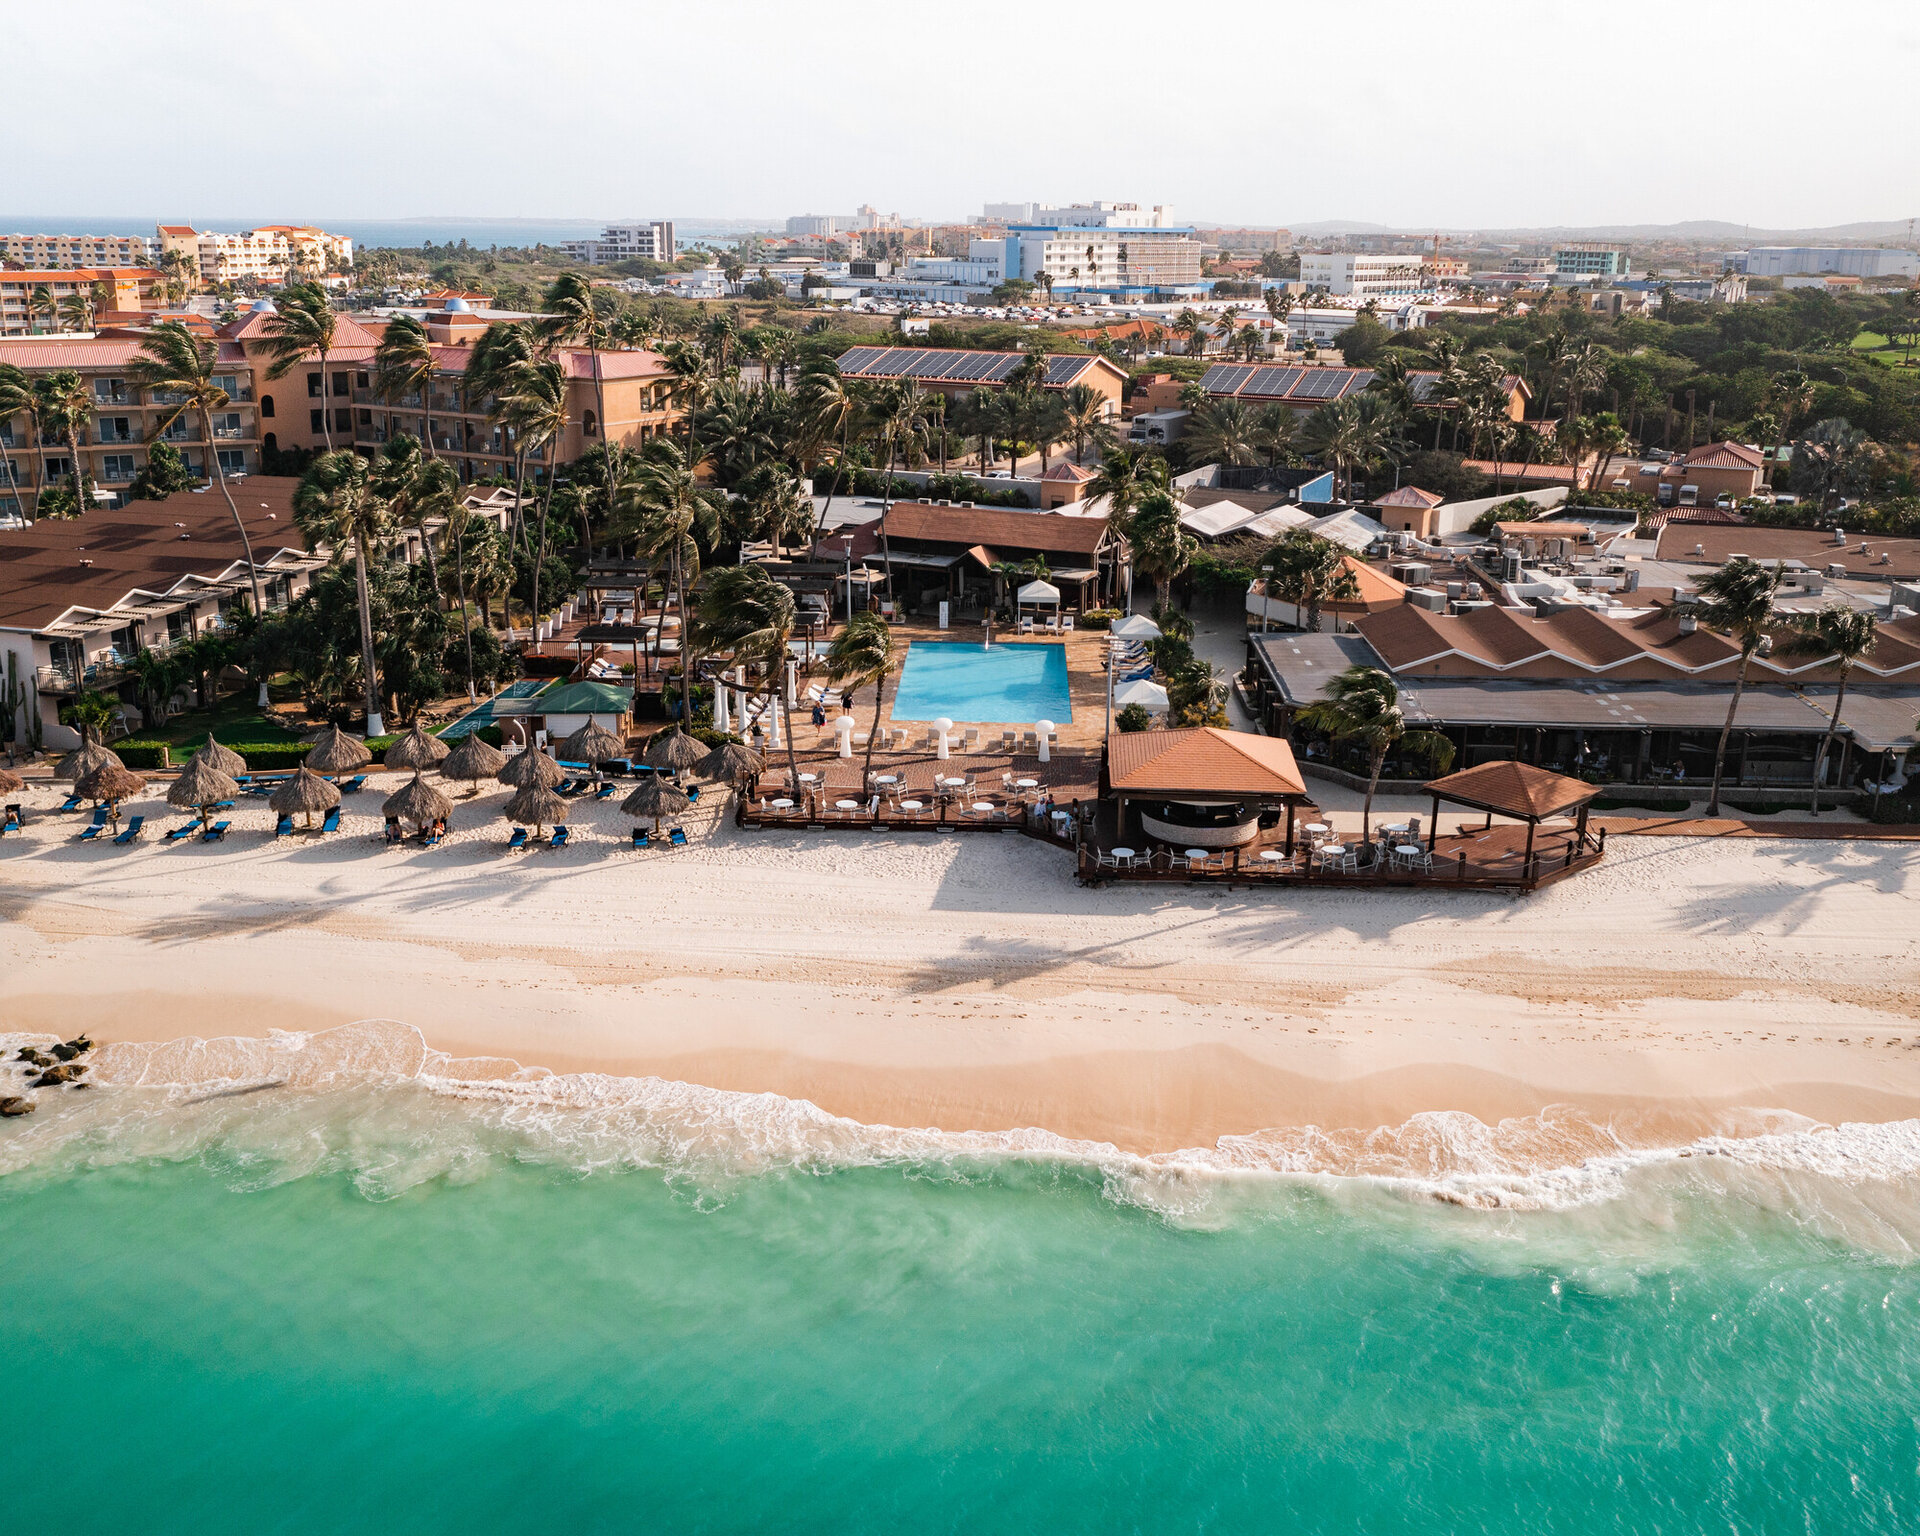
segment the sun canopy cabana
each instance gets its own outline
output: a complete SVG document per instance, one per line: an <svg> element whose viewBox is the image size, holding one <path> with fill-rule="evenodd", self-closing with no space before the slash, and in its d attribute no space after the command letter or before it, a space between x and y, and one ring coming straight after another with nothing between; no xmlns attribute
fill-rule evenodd
<svg viewBox="0 0 1920 1536"><path fill-rule="evenodd" d="M1037 579L1020 587L1015 595L1019 606L1037 606L1050 605L1058 607L1061 601L1060 589L1049 582Z"/></svg>
<svg viewBox="0 0 1920 1536"><path fill-rule="evenodd" d="M1438 809L1443 802L1486 812L1488 829L1497 815L1527 824L1526 861L1531 865L1535 836L1540 822L1557 816L1575 816L1576 845L1585 848L1590 802L1600 794L1602 787L1514 760L1496 760L1430 781L1424 786L1432 798L1432 818L1428 834L1429 852L1433 849L1438 829Z"/></svg>

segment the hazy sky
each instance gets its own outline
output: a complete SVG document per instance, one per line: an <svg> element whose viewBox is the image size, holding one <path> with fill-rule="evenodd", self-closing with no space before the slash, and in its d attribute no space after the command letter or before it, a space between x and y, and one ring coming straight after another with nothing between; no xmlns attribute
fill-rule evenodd
<svg viewBox="0 0 1920 1536"><path fill-rule="evenodd" d="M0 220L157 211L185 219L492 217L776 217L873 205L910 216L963 217L989 200L1112 198L1171 203L1187 219L1273 224L1339 218L1408 226L1508 226L1719 219L1781 228L1920 214L1920 125L1910 86L1920 59L1920 5L1910 0L1664 0L1592 6L1545 0L1337 3L1000 3L800 3L363 0L97 0L77 14L57 5L7 6L8 94Z"/></svg>

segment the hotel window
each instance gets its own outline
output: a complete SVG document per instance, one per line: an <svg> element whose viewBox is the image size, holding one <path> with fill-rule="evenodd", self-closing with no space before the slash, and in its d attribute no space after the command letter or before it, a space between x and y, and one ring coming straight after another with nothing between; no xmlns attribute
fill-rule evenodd
<svg viewBox="0 0 1920 1536"><path fill-rule="evenodd" d="M360 389L367 389L371 387L370 374L363 371L357 374L356 379L356 387Z"/></svg>
<svg viewBox="0 0 1920 1536"><path fill-rule="evenodd" d="M262 396L260 403L260 415L266 419L273 419L275 415L275 404L273 396L269 394Z"/></svg>
<svg viewBox="0 0 1920 1536"><path fill-rule="evenodd" d="M134 457L129 454L109 454L104 456L103 479L110 481L129 481L134 478L136 471Z"/></svg>
<svg viewBox="0 0 1920 1536"><path fill-rule="evenodd" d="M349 374L345 372L337 372L332 375L332 393L338 397L344 397L350 395Z"/></svg>
<svg viewBox="0 0 1920 1536"><path fill-rule="evenodd" d="M310 413L310 429L315 435L323 433L325 429L324 422L325 412L321 409L312 409Z"/></svg>
<svg viewBox="0 0 1920 1536"><path fill-rule="evenodd" d="M244 449L217 449L220 467L224 472L229 474L245 472L247 468L246 455Z"/></svg>
<svg viewBox="0 0 1920 1536"><path fill-rule="evenodd" d="M45 479L50 482L66 478L72 475L72 464L70 459L64 456L48 456L45 461Z"/></svg>
<svg viewBox="0 0 1920 1536"><path fill-rule="evenodd" d="M310 398L320 398L322 394L322 376L317 373L310 373L306 375L307 393Z"/></svg>
<svg viewBox="0 0 1920 1536"><path fill-rule="evenodd" d="M334 416L334 427L336 431L351 432L353 425L352 410L349 406L335 409Z"/></svg>

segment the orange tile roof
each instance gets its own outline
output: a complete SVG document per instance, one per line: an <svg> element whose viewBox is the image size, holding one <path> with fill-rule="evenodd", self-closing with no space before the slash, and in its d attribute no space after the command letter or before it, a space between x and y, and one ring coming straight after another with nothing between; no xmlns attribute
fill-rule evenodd
<svg viewBox="0 0 1920 1536"><path fill-rule="evenodd" d="M1757 451L1732 441L1722 441L1697 447L1680 459L1678 463L1688 468L1759 469L1764 467L1764 456Z"/></svg>
<svg viewBox="0 0 1920 1536"><path fill-rule="evenodd" d="M1411 507L1425 510L1441 504L1445 497L1410 484L1376 498L1373 505L1385 507Z"/></svg>
<svg viewBox="0 0 1920 1536"><path fill-rule="evenodd" d="M1129 794L1296 796L1305 794L1305 786L1289 744L1280 738L1208 727L1113 734L1108 741L1109 777L1114 790Z"/></svg>
<svg viewBox="0 0 1920 1536"><path fill-rule="evenodd" d="M1089 481L1095 477L1096 472L1075 464L1070 460L1063 459L1051 467L1042 478L1047 480L1081 482Z"/></svg>
<svg viewBox="0 0 1920 1536"><path fill-rule="evenodd" d="M61 281L82 281L162 279L163 275L158 269L147 267L87 267L70 269L8 269L2 274L6 280L28 280L34 282Z"/></svg>

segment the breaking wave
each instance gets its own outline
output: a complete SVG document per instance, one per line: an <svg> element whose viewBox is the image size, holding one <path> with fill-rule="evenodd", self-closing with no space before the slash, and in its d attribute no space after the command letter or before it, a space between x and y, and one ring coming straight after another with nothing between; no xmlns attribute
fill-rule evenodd
<svg viewBox="0 0 1920 1536"><path fill-rule="evenodd" d="M705 1199L722 1199L730 1182L749 1176L889 1166L966 1178L1012 1162L1076 1168L1098 1177L1111 1200L1202 1226L1231 1219L1261 1190L1287 1184L1342 1198L1360 1190L1417 1205L1509 1214L1629 1205L1636 1218L1658 1224L1701 1194L1728 1194L1889 1254L1920 1253L1920 1121L1826 1125L1784 1111L1740 1111L1712 1135L1664 1144L1653 1130L1561 1108L1489 1124L1462 1112L1429 1112L1371 1132L1292 1127L1224 1137L1214 1146L1143 1155L1034 1128L970 1133L864 1124L776 1094L732 1092L658 1078L551 1072L498 1058L455 1058L429 1049L417 1028L393 1020L370 1020L322 1032L104 1045L92 1056L94 1091L42 1090L37 1114L0 1123L0 1177L52 1175L149 1159L208 1162L238 1187L262 1187L315 1173L346 1173L368 1198L389 1198L433 1179L479 1177L499 1157L590 1175L603 1170L655 1170ZM51 1037L0 1034L0 1095L21 1091L16 1049Z"/></svg>

